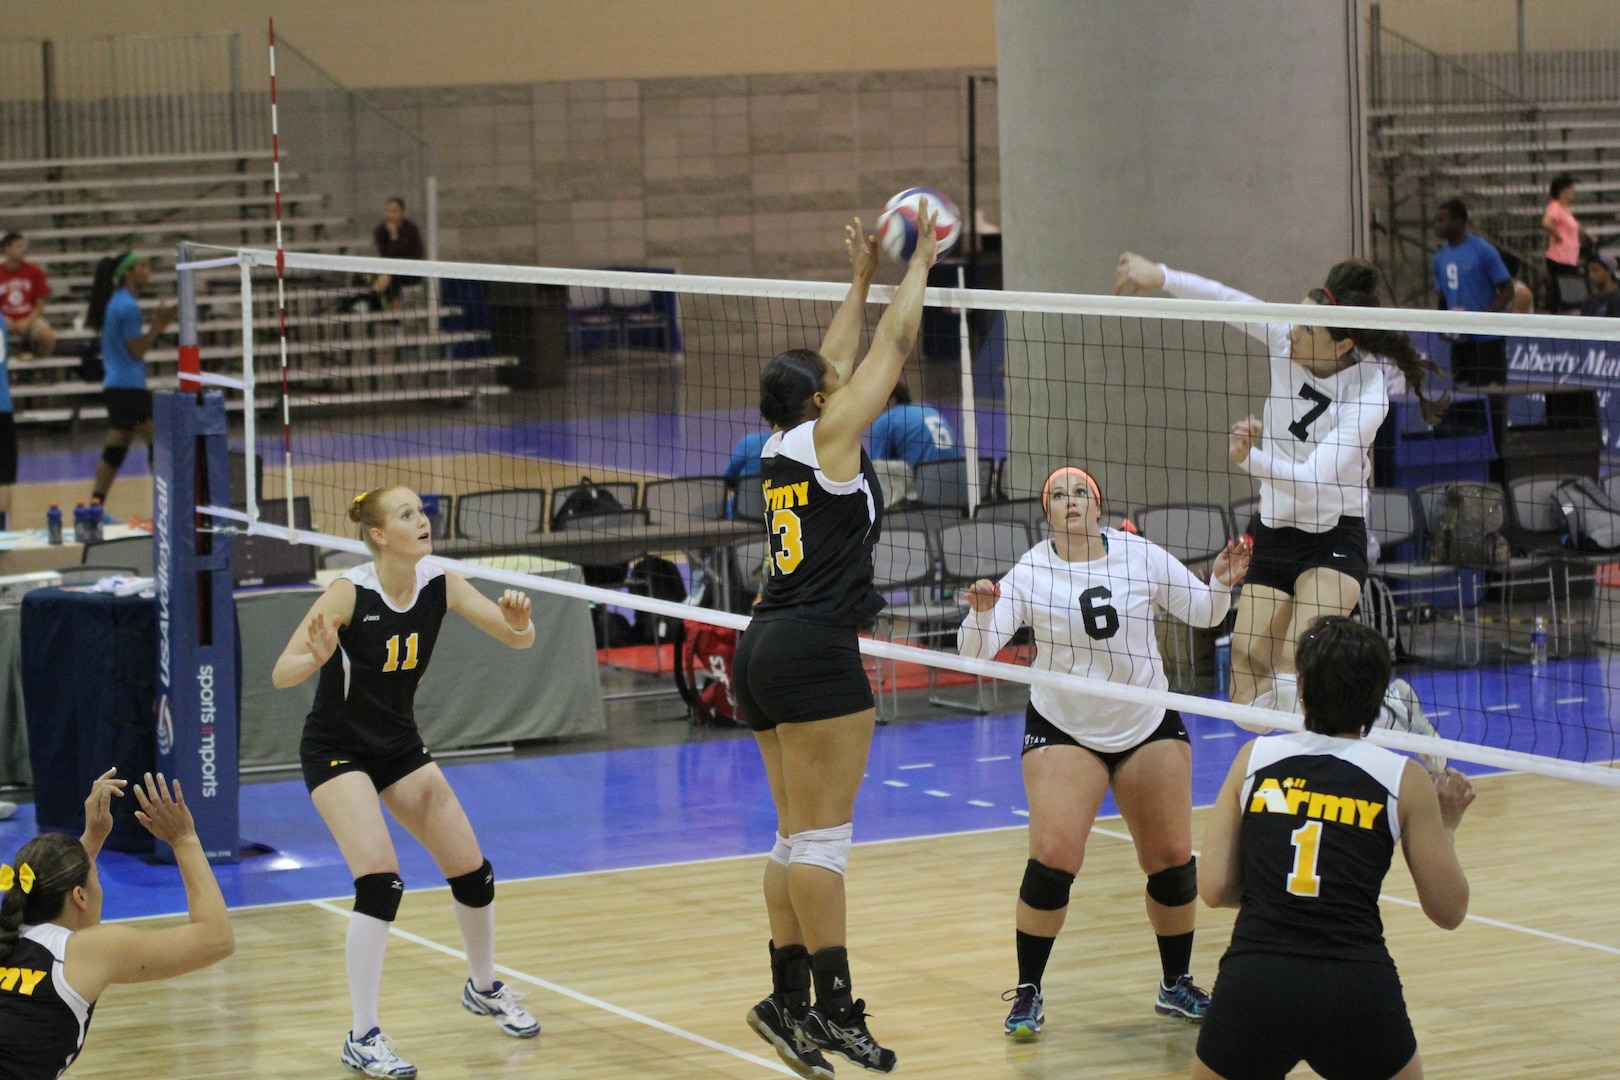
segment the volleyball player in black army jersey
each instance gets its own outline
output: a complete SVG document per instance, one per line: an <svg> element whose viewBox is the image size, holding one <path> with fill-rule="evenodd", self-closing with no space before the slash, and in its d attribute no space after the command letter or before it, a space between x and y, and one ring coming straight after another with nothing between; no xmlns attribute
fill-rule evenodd
<svg viewBox="0 0 1620 1080"><path fill-rule="evenodd" d="M382 805L427 849L448 881L471 972L461 1002L470 1012L493 1017L503 1033L522 1038L537 1036L541 1026L518 1004L516 995L494 978L494 878L461 805L422 741L414 719L414 692L430 660L445 611L454 611L507 646L523 650L535 642L528 596L511 589L493 603L461 577L422 564L431 551L430 526L418 496L402 486L370 490L355 499L349 513L375 559L347 572L318 599L291 638L271 677L278 688L294 687L319 671L314 705L305 726L300 752L305 782L355 878L356 900L346 936L346 960L354 1022L341 1055L344 1065L373 1077L410 1078L417 1069L399 1058L380 1029L377 1013L384 950L403 892L397 857L381 811Z"/></svg>
<svg viewBox="0 0 1620 1080"><path fill-rule="evenodd" d="M822 1050L835 1052L863 1068L886 1073L895 1067L895 1055L872 1039L865 1022L864 1002L853 998L846 948L844 880L856 793L863 776L875 722L874 701L857 645L857 629L884 606L873 585L872 551L879 533L882 504L878 482L860 438L884 409L918 333L927 273L937 251L933 217L923 201L915 253L858 369L854 368L868 288L878 264L875 244L856 220L845 236L853 270L852 285L816 352L795 348L773 358L761 375L760 414L774 431L761 452L769 573L751 624L740 641L733 679L739 706L761 749L777 814L778 836L765 871L764 891L771 932L772 995L749 1011L748 1024L802 1077L832 1077Z"/></svg>
<svg viewBox="0 0 1620 1080"><path fill-rule="evenodd" d="M110 770L97 779L86 802L86 826L81 838L47 832L27 842L0 872L0 1080L52 1080L68 1069L82 1050L97 1001L110 985L167 979L211 965L232 954L234 941L225 902L198 838L178 782L171 789L162 776L146 775L133 789L141 808L135 818L158 838L171 845L187 897L189 920L185 925L154 931L101 922L103 893L95 861L113 823L109 800L121 796L126 783Z"/></svg>
<svg viewBox="0 0 1620 1080"><path fill-rule="evenodd" d="M1360 740L1377 719L1392 664L1387 645L1377 632L1346 617L1319 618L1300 639L1296 656L1305 731L1261 738L1240 749L1212 811L1199 866L1199 893L1208 905L1240 908L1198 1041L1192 1080L1281 1080L1302 1059L1326 1080L1420 1080L1422 1068L1395 967L1383 940L1378 898L1397 843L1401 845L1425 915L1444 929L1456 928L1467 914L1468 884L1454 850L1453 834L1475 793L1469 780L1453 769L1430 777L1417 762Z"/></svg>

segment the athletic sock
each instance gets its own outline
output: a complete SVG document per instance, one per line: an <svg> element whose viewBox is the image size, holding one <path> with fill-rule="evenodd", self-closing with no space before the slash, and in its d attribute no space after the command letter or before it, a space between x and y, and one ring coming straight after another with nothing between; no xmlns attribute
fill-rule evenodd
<svg viewBox="0 0 1620 1080"><path fill-rule="evenodd" d="M1178 979L1189 972L1195 932L1190 931L1183 934L1173 935L1156 935L1163 973L1162 986L1167 989L1173 987Z"/></svg>
<svg viewBox="0 0 1620 1080"><path fill-rule="evenodd" d="M824 1017L836 1023L845 1023L853 1009L853 999L847 949L840 946L822 948L810 957L818 1012Z"/></svg>
<svg viewBox="0 0 1620 1080"><path fill-rule="evenodd" d="M358 1039L379 1026L378 1003L383 964L390 924L374 917L355 912L350 914L345 947L346 968L353 1016L352 1032Z"/></svg>
<svg viewBox="0 0 1620 1080"><path fill-rule="evenodd" d="M812 979L810 954L804 945L792 945L777 947L771 943L771 959L773 992L792 1018L801 1019L810 1008Z"/></svg>
<svg viewBox="0 0 1620 1080"><path fill-rule="evenodd" d="M1275 708L1287 712L1296 713L1300 712L1297 677L1295 674L1277 674L1274 679L1276 702Z"/></svg>
<svg viewBox="0 0 1620 1080"><path fill-rule="evenodd" d="M1055 941L1055 937L1045 937L1016 931L1016 946L1019 984L1030 984L1039 989Z"/></svg>
<svg viewBox="0 0 1620 1080"><path fill-rule="evenodd" d="M486 993L493 989L495 980L494 954L495 921L493 904L475 908L453 901L453 909L467 956L474 989Z"/></svg>

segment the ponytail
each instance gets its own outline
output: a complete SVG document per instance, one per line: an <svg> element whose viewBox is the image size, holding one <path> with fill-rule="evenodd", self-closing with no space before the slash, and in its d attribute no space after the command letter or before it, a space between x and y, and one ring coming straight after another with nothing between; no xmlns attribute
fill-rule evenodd
<svg viewBox="0 0 1620 1080"><path fill-rule="evenodd" d="M61 916L68 894L87 884L91 865L89 856L77 838L61 833L44 833L23 845L8 865L0 867L0 887L5 888L0 903L0 966L9 961L20 935L21 926L50 922Z"/></svg>
<svg viewBox="0 0 1620 1080"><path fill-rule="evenodd" d="M1408 386L1418 398L1424 421L1432 426L1442 418L1450 403L1449 391L1434 399L1424 395L1430 378L1441 374L1440 368L1418 351L1405 331L1327 327L1327 332L1333 341L1351 340L1358 351L1387 358L1400 370ZM1379 307L1379 288L1385 284L1382 273L1376 265L1365 260L1351 259L1336 264L1330 271L1323 287L1312 292L1313 300L1336 306Z"/></svg>
<svg viewBox="0 0 1620 1080"><path fill-rule="evenodd" d="M352 499L348 512L349 520L359 525L359 537L375 555L377 549L369 535L371 528L382 529L386 526L386 512L382 504L381 496L395 487L391 485L363 492Z"/></svg>
<svg viewBox="0 0 1620 1080"><path fill-rule="evenodd" d="M119 287L116 272L120 260L120 256L107 256L97 263L94 273L86 317L86 326L99 331L102 328L106 309L110 300Z"/></svg>

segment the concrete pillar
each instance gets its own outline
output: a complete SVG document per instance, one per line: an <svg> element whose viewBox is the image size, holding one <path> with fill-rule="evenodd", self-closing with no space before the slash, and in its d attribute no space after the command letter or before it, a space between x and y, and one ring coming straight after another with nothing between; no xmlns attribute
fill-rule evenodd
<svg viewBox="0 0 1620 1080"><path fill-rule="evenodd" d="M1363 249L1360 109L1356 78L1359 27L1356 0L999 0L998 51L1005 279L1007 289L1107 293L1118 252L1131 250L1226 282L1268 300L1293 301L1321 283L1330 265ZM1225 461L1225 431L1233 420L1262 408L1268 380L1265 360L1243 335L1216 325L1089 318L1009 317L1007 368L1012 487L1032 494L1051 467L1068 460L1092 464L1119 513L1152 501L1224 501L1249 494L1252 482Z"/></svg>

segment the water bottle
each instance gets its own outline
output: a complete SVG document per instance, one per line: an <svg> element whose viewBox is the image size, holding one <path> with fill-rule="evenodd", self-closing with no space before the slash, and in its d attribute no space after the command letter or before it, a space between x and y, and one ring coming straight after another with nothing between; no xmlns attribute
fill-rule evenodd
<svg viewBox="0 0 1620 1080"><path fill-rule="evenodd" d="M1547 657L1547 629L1545 617L1537 615L1530 637L1531 664L1538 667L1546 663Z"/></svg>
<svg viewBox="0 0 1620 1080"><path fill-rule="evenodd" d="M88 543L89 523L89 512L83 500L77 500L74 510L74 542L81 544Z"/></svg>
<svg viewBox="0 0 1620 1080"><path fill-rule="evenodd" d="M46 526L48 537L48 544L53 545L61 545L63 541L63 515L58 503L52 502L49 506L46 517Z"/></svg>
<svg viewBox="0 0 1620 1080"><path fill-rule="evenodd" d="M88 542L93 543L100 543L103 539L103 528L105 516L104 507L100 499L92 499L88 513Z"/></svg>

